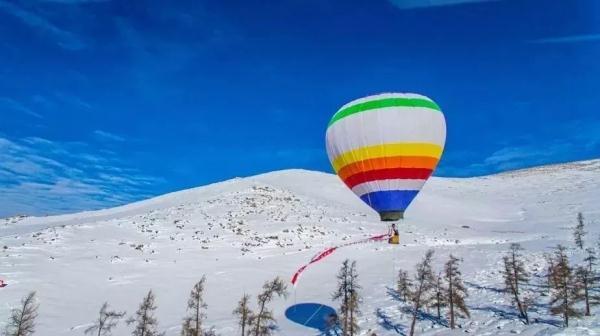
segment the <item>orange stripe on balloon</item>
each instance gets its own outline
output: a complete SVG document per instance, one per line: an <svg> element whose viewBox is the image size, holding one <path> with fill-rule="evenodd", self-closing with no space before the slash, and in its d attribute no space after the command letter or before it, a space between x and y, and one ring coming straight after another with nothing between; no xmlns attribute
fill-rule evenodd
<svg viewBox="0 0 600 336"><path fill-rule="evenodd" d="M423 168L433 170L436 166L439 160L436 158L424 156L394 156L392 157L381 157L355 162L344 166L337 172L341 179L344 180L351 176L368 171L377 170L397 168Z"/></svg>

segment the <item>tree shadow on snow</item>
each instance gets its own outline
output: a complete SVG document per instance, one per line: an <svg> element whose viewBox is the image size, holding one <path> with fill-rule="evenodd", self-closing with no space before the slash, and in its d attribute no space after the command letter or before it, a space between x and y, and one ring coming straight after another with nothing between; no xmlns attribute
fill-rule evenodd
<svg viewBox="0 0 600 336"><path fill-rule="evenodd" d="M503 309L493 306L483 306L479 307L469 307L470 310L475 311L484 311L491 312L500 317L504 319L513 320L521 320L519 313L517 311L507 307L507 309ZM556 327L560 327L562 325L561 321L555 319L551 319L537 318L530 317L530 324L546 324L551 325Z"/></svg>
<svg viewBox="0 0 600 336"><path fill-rule="evenodd" d="M465 281L464 283L468 286L473 288L485 290L492 291L496 293L504 293L504 291L502 288L498 288L494 287L480 285L472 282Z"/></svg>
<svg viewBox="0 0 600 336"><path fill-rule="evenodd" d="M532 277L533 278L538 280L529 282L526 286L535 291L539 294L547 294L549 289L546 276L544 275L537 274L533 274Z"/></svg>
<svg viewBox="0 0 600 336"><path fill-rule="evenodd" d="M329 329L318 334L315 336L342 336L343 334L343 333L340 327L338 326Z"/></svg>
<svg viewBox="0 0 600 336"><path fill-rule="evenodd" d="M378 324L383 328L388 331L393 331L400 335L406 336L406 325L405 325L401 323L395 323L382 309L378 308L376 312L376 315L379 320L378 319Z"/></svg>
<svg viewBox="0 0 600 336"><path fill-rule="evenodd" d="M563 326L563 322L561 320L555 319L534 318L533 318L531 320L530 318L530 323L534 324L536 323L552 325L552 326L561 328Z"/></svg>
<svg viewBox="0 0 600 336"><path fill-rule="evenodd" d="M429 312L421 310L417 312L417 320L422 321L430 321L435 324L438 324L445 327L449 327L448 321L443 317L439 318L435 315L430 313ZM414 311L415 310L411 307L405 306L401 308L402 312L412 315Z"/></svg>
<svg viewBox="0 0 600 336"><path fill-rule="evenodd" d="M484 311L491 312L498 316L499 316L504 319L509 319L511 320L516 319L520 319L520 315L517 312L510 309L501 309L497 307L493 306L481 306L479 307L469 307L470 310L475 311Z"/></svg>
<svg viewBox="0 0 600 336"><path fill-rule="evenodd" d="M430 321L434 323L445 327L449 327L448 321L444 318L438 318L437 316L421 310L417 314L417 320L422 321ZM387 293L394 300L406 303L404 299L399 295L398 291L386 285ZM406 306L401 307L401 311L408 314L409 314L411 317L414 311L413 307L409 305L404 305Z"/></svg>
<svg viewBox="0 0 600 336"><path fill-rule="evenodd" d="M550 308L550 304L548 303L540 303L538 298L535 302L530 304L530 306L529 311L538 312L541 310L546 311L548 311Z"/></svg>
<svg viewBox="0 0 600 336"><path fill-rule="evenodd" d="M386 286L387 294L389 296L395 300L397 301L404 302L405 302L403 298L400 295L397 290L388 286Z"/></svg>

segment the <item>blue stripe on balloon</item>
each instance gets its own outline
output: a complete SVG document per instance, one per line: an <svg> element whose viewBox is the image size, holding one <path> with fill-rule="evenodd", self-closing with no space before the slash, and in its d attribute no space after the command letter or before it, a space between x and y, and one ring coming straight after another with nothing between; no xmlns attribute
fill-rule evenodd
<svg viewBox="0 0 600 336"><path fill-rule="evenodd" d="M392 190L388 191L377 191L362 195L360 198L372 208L378 212L385 211L405 211L405 210L416 196L418 192L417 190Z"/></svg>

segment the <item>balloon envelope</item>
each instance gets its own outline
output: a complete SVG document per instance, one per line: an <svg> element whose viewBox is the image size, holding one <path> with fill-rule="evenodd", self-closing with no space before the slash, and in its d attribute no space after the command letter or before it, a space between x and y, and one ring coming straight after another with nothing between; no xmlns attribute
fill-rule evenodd
<svg viewBox="0 0 600 336"><path fill-rule="evenodd" d="M328 155L334 170L348 187L366 203L380 214L382 220L396 220L402 217L404 212L418 193L435 168L442 154L446 137L446 127L444 115L438 105L432 100L422 95L407 93L385 93L355 100L341 107L332 117L326 132L326 143Z"/></svg>

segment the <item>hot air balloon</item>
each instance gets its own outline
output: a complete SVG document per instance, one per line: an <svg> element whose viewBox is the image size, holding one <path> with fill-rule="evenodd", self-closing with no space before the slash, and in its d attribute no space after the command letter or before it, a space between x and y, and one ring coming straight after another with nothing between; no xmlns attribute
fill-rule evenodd
<svg viewBox="0 0 600 336"><path fill-rule="evenodd" d="M404 213L432 173L441 157L445 143L446 127L444 115L438 105L432 100L422 95L409 93L385 93L355 100L341 107L331 118L326 133L326 143L328 156L335 172L352 191L379 214L382 221L395 221L403 218Z"/></svg>

